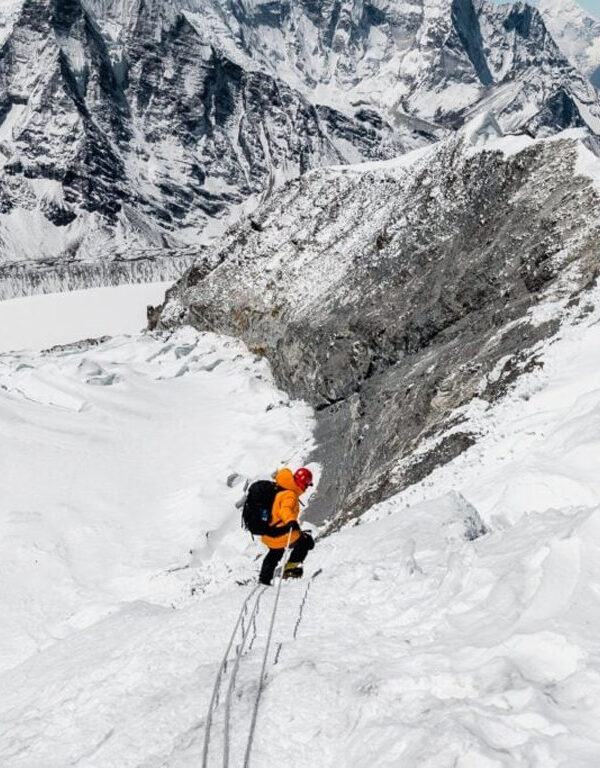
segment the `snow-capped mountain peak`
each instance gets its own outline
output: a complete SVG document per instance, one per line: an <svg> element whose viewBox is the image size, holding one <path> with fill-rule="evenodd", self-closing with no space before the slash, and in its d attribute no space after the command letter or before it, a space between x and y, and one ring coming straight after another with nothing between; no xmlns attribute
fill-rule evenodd
<svg viewBox="0 0 600 768"><path fill-rule="evenodd" d="M546 25L554 38L570 61L589 77L591 81L596 87L600 87L600 20L588 11L583 9L575 0L540 0L538 7Z"/></svg>
<svg viewBox="0 0 600 768"><path fill-rule="evenodd" d="M0 48L0 295L141 279L174 277L213 239L287 181L321 166L390 158L437 141L484 112L493 113L501 132L544 135L580 125L600 134L600 108L595 90L560 52L537 10L523 3L500 6L484 0L381 0L377 3L366 0L239 2L235 0L68 0L27 0L3 5L4 42Z"/></svg>

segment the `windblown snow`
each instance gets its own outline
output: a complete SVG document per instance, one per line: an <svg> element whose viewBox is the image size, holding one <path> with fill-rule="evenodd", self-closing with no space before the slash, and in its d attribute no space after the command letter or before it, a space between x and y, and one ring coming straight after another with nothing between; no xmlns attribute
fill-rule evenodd
<svg viewBox="0 0 600 768"><path fill-rule="evenodd" d="M257 572L260 547L239 529L236 506L244 480L305 458L311 442L311 412L274 388L266 363L234 341L181 329L172 335L119 337L101 344L82 344L42 354L24 353L0 356L0 427L2 431L1 645L0 762L4 768L133 767L190 768L201 764L206 712L216 672L239 610ZM405 766L409 768L596 768L600 762L600 612L597 592L600 588L600 311L596 310L538 350L543 366L524 376L503 402L466 414L480 426L481 441L419 485L371 510L359 524L320 541L307 562L308 577L322 567L315 579L283 585L251 761L252 766ZM241 765L274 596L272 589L261 596L257 620L239 670L233 703L231 765ZM213 728L209 765L223 764L222 701Z"/></svg>

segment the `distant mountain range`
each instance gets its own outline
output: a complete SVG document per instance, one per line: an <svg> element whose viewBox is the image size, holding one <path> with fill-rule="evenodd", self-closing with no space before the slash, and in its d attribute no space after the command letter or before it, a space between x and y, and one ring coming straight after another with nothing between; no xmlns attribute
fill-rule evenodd
<svg viewBox="0 0 600 768"><path fill-rule="evenodd" d="M600 134L600 107L596 91L559 50L537 10L522 3L501 6L482 0L420 0L410 4L394 0L122 0L23 0L1 4L0 22L0 297L33 291L177 276L208 241L244 212L253 209L281 183L316 167L392 157L443 138L477 115L492 110L502 131L542 136L576 125Z"/></svg>

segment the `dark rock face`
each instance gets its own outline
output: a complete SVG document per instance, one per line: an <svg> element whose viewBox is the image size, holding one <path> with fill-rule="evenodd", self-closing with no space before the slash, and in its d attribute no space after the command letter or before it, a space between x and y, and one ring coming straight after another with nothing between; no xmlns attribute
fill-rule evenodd
<svg viewBox="0 0 600 768"><path fill-rule="evenodd" d="M452 21L462 45L469 58L479 80L485 87L493 84L494 80L486 59L484 51L484 43L478 17L471 0L453 0L452 7Z"/></svg>
<svg viewBox="0 0 600 768"><path fill-rule="evenodd" d="M171 291L156 323L161 327L188 321L197 327L237 335L270 360L279 384L293 395L307 399L318 410L317 457L325 472L312 514L341 521L424 476L468 447L475 438L461 426L460 409L476 397L494 401L516 377L534 363L533 348L557 329L556 321L533 322L527 313L542 302L574 295L593 280L598 267L599 198L590 181L574 174L578 141L535 142L514 156L504 157L500 151L468 150L460 137L396 165L313 173L289 185L256 217L233 228L214 257L219 266L209 272L188 273Z"/></svg>
<svg viewBox="0 0 600 768"><path fill-rule="evenodd" d="M560 90L555 93L547 102L541 111L527 124L526 128L532 135L551 134L555 132L556 126L563 126L566 128L579 128L585 126L585 122L577 105L573 99L564 91Z"/></svg>
<svg viewBox="0 0 600 768"><path fill-rule="evenodd" d="M124 188L125 174L123 163L111 140L112 135L127 139L125 101L113 79L108 53L101 37L77 1L61 2L41 2L37 0L26 0L19 23L0 51L0 91L19 94L11 102L29 107L34 113L14 139L13 155L5 169L9 173L29 179L48 179L59 182L64 190L65 205L67 212L73 204L87 211L98 211L111 221L127 196ZM66 39L87 53L85 64L80 70L75 70L59 43ZM63 118L71 114L70 129L57 137L49 126L57 128ZM30 61L36 50L41 54L41 72ZM94 90L94 99L86 99L86 93ZM21 200L15 199L15 207Z"/></svg>

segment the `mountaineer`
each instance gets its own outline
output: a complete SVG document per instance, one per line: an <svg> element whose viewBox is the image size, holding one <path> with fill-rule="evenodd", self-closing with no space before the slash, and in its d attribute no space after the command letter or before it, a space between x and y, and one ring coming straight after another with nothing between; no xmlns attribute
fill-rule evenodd
<svg viewBox="0 0 600 768"><path fill-rule="evenodd" d="M308 553L314 546L314 541L309 531L301 531L298 519L300 512L300 497L313 483L313 476L309 469L302 467L293 473L289 468L283 468L276 473L274 481L258 481L249 487L242 516L244 525L251 533L262 535L262 541L269 549L261 568L259 580L262 584L270 585L277 565L283 556L287 545L291 547L290 556L284 568L283 578L300 578L303 574L302 564Z"/></svg>

